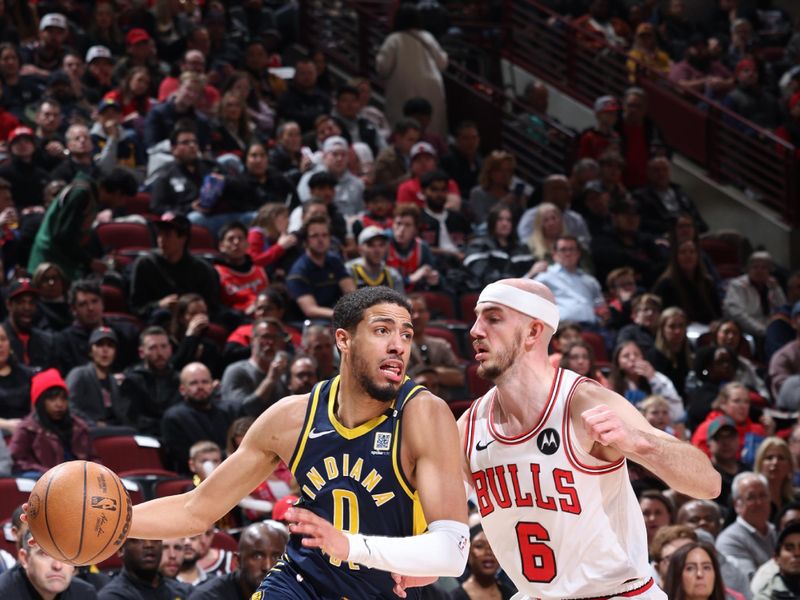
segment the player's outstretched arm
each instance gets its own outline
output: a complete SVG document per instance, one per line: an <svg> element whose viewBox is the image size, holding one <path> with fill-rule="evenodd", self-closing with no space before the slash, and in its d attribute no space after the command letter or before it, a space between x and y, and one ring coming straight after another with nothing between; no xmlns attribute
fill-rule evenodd
<svg viewBox="0 0 800 600"><path fill-rule="evenodd" d="M200 486L184 494L157 499L134 506L130 537L142 539L163 539L196 535L203 532L213 523L229 512L243 498L265 480L278 464L281 457L287 458L293 450L305 411L308 395L288 397L275 404L262 414L249 429L237 451L220 464Z"/></svg>
<svg viewBox="0 0 800 600"><path fill-rule="evenodd" d="M651 426L633 405L620 395L599 385L583 384L578 387L573 400L571 417L578 434L578 439L586 449L601 458L614 461L621 454L647 468L672 488L677 491L698 499L714 499L720 494L721 478L704 453L695 447Z"/></svg>

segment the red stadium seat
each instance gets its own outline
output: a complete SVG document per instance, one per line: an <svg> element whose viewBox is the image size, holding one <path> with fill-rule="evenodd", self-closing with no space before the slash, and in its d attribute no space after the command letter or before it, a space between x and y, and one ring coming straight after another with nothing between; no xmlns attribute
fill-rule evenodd
<svg viewBox="0 0 800 600"><path fill-rule="evenodd" d="M128 313L111 311L106 310L108 311L104 311L104 317L108 319L112 322L116 320L122 321L126 321L136 327L140 332L144 327L142 321L133 315Z"/></svg>
<svg viewBox="0 0 800 600"><path fill-rule="evenodd" d="M483 395L490 390L494 386L491 382L478 376L477 372L478 364L471 364L467 366L466 372L468 389L470 394L476 398Z"/></svg>
<svg viewBox="0 0 800 600"><path fill-rule="evenodd" d="M128 313L129 309L126 297L122 290L118 287L114 285L101 285L101 293L103 300L104 310L117 313Z"/></svg>
<svg viewBox="0 0 800 600"><path fill-rule="evenodd" d="M454 416L457 420L462 414L468 410L474 401L475 400L461 400L459 401L449 402L448 405Z"/></svg>
<svg viewBox="0 0 800 600"><path fill-rule="evenodd" d="M595 362L598 366L610 366L609 358L607 352L604 341L600 335L591 331L582 331L581 334L582 339L592 348Z"/></svg>
<svg viewBox="0 0 800 600"><path fill-rule="evenodd" d="M434 337L443 339L448 342L456 356L460 358L460 352L458 342L454 333L448 329L443 327L428 326L425 330L425 334Z"/></svg>
<svg viewBox="0 0 800 600"><path fill-rule="evenodd" d="M229 534L224 531L216 530L213 538L211 542L211 547L224 550L228 550L234 552L238 552L238 541Z"/></svg>
<svg viewBox="0 0 800 600"><path fill-rule="evenodd" d="M228 332L225 328L218 324L211 322L205 332L206 336L216 343L221 351L227 342Z"/></svg>
<svg viewBox="0 0 800 600"><path fill-rule="evenodd" d="M133 435L135 436L111 436L94 438L92 442L94 452L103 464L118 473L143 469L161 471L165 470L161 460L160 443L153 437Z"/></svg>
<svg viewBox="0 0 800 600"><path fill-rule="evenodd" d="M167 479L156 482L154 486L154 494L157 498L181 494L188 490L192 485L192 480L187 478L179 478L177 479Z"/></svg>
<svg viewBox="0 0 800 600"><path fill-rule="evenodd" d="M189 245L189 249L193 251L200 251L217 252L218 248L213 234L206 228L200 225L192 224Z"/></svg>
<svg viewBox="0 0 800 600"><path fill-rule="evenodd" d="M428 291L419 293L424 297L430 314L432 319L450 319L454 320L457 318L453 299L447 294L440 292Z"/></svg>
<svg viewBox="0 0 800 600"><path fill-rule="evenodd" d="M139 192L137 195L127 200L125 206L126 212L130 215L138 214L149 218L153 216L150 210L150 194L147 192Z"/></svg>
<svg viewBox="0 0 800 600"><path fill-rule="evenodd" d="M35 483L33 479L9 477L0 478L0 519L10 518L14 510L27 501Z"/></svg>
<svg viewBox="0 0 800 600"><path fill-rule="evenodd" d="M468 293L460 296L459 301L459 305L461 320L468 324L474 323L475 317L475 308L479 297L479 293Z"/></svg>
<svg viewBox="0 0 800 600"><path fill-rule="evenodd" d="M731 278L736 277L742 273L743 267L741 261L738 247L733 243L727 240L711 237L705 237L700 240L700 247L710 258L722 278Z"/></svg>
<svg viewBox="0 0 800 600"><path fill-rule="evenodd" d="M99 240L105 252L125 250L146 250L153 247L153 238L150 230L148 226L140 223L118 222L112 222L99 224L95 230Z"/></svg>

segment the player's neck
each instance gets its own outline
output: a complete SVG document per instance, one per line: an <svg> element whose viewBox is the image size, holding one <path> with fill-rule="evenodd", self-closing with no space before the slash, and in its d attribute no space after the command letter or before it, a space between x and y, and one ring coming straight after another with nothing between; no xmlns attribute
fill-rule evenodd
<svg viewBox="0 0 800 600"><path fill-rule="evenodd" d="M338 421L347 428L355 428L381 415L390 407L390 403L377 400L364 391L360 385L352 378L342 376L340 380L340 387L335 402L334 413Z"/></svg>
<svg viewBox="0 0 800 600"><path fill-rule="evenodd" d="M497 389L496 400L501 419L513 425L518 423L523 429L538 419L541 411L549 400L549 395L556 372L545 356L545 360L518 359L516 363L495 382Z"/></svg>

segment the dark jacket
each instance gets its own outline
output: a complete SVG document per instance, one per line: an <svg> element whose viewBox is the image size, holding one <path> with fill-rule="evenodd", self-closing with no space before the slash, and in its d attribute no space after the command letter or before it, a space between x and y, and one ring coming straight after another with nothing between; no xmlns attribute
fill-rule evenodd
<svg viewBox="0 0 800 600"><path fill-rule="evenodd" d="M181 397L179 393L179 374L170 367L164 374L158 374L148 368L143 364L139 364L125 371L123 383L119 386L123 404L127 409L127 419L137 431L143 434L159 437L161 432L159 423L165 412L169 407L181 401Z"/></svg>
<svg viewBox="0 0 800 600"><path fill-rule="evenodd" d="M22 418L30 413L30 386L33 373L30 369L14 360L9 362L12 368L10 373L4 377L0 377L0 418Z"/></svg>
<svg viewBox="0 0 800 600"><path fill-rule="evenodd" d="M279 171L270 167L267 171L267 177L265 182L261 182L251 175L247 173L239 177L225 178L225 185L218 204L214 209L215 213L233 212L256 211L266 203L279 203L284 204L294 191L294 187L286 177Z"/></svg>
<svg viewBox="0 0 800 600"><path fill-rule="evenodd" d="M664 205L654 187L649 185L636 191L633 196L638 200L641 218L640 230L657 236L667 234L678 214L669 211ZM708 231L708 225L700 214L696 204L688 196L679 185L670 183L670 187L679 206L679 212L685 212L692 216L697 230L701 233Z"/></svg>
<svg viewBox="0 0 800 600"><path fill-rule="evenodd" d="M68 327L55 335L53 341L56 352L56 359L57 365L62 374L68 374L73 368L86 364L89 360L90 345L89 340L92 330L86 328L76 321ZM127 321L104 319L103 324L114 331L118 339L117 352L112 368L113 372L120 372L135 362L137 358L135 352L138 345L139 332L136 326Z"/></svg>
<svg viewBox="0 0 800 600"><path fill-rule="evenodd" d="M190 170L180 163L172 162L161 170L153 183L150 201L150 208L153 213L160 214L168 211L185 215L192 210L191 204L199 198L203 179L210 171L209 165L204 160L198 160L194 170Z"/></svg>
<svg viewBox="0 0 800 600"><path fill-rule="evenodd" d="M239 584L240 571L239 570L214 577L204 582L195 588L190 596L190 600L248 600L251 596L250 594L243 598Z"/></svg>
<svg viewBox="0 0 800 600"><path fill-rule="evenodd" d="M9 339L12 351L19 361L26 366L46 368L51 366L52 361L53 349L52 336L48 333L33 326L29 332L27 332L29 336L26 348L24 345L9 317L2 324Z"/></svg>
<svg viewBox="0 0 800 600"><path fill-rule="evenodd" d="M625 266L633 267L636 272L641 274L642 282L645 287L650 287L663 269L663 261L661 253L651 237L645 234L637 233L634 241L631 245L621 238L615 230L592 237L591 251L595 266L595 277L600 281L605 281L608 274L614 269Z"/></svg>
<svg viewBox="0 0 800 600"><path fill-rule="evenodd" d="M169 138L176 124L180 120L187 119L193 122L197 129L197 136L201 151L209 150L211 137L208 119L203 115L193 110L179 114L176 108L174 100L170 99L153 107L147 115L145 123L144 138L145 147L149 148L161 141Z"/></svg>
<svg viewBox="0 0 800 600"><path fill-rule="evenodd" d="M290 156L288 152L280 143L269 151L269 166L283 174L295 187L299 181L301 174L299 167L300 160L299 156L294 159Z"/></svg>
<svg viewBox="0 0 800 600"><path fill-rule="evenodd" d="M172 579L159 576L159 583L155 588L136 577L123 568L117 576L99 592L98 600L185 600L192 591L192 587Z"/></svg>
<svg viewBox="0 0 800 600"><path fill-rule="evenodd" d="M480 155L476 155L474 162L471 162L452 145L449 154L442 158L441 163L441 168L458 184L462 197L466 200L469 196L471 191L478 183L479 176L483 163L483 159Z"/></svg>
<svg viewBox="0 0 800 600"><path fill-rule="evenodd" d="M512 278L523 277L533 264L534 259L527 246L518 242L510 248L501 248L495 239L489 236L484 236L471 241L465 251L464 267L484 286L504 278Z"/></svg>
<svg viewBox="0 0 800 600"><path fill-rule="evenodd" d="M170 294L198 293L202 296L212 317L216 314L219 307L220 295L218 275L212 266L206 262L187 253L175 264L170 263L157 251L138 257L134 265L131 281L131 305L134 311L146 320L156 307L160 299Z"/></svg>
<svg viewBox="0 0 800 600"><path fill-rule="evenodd" d="M25 570L18 564L0 575L0 598L18 600L41 600L41 596L37 593L28 580ZM97 600L98 596L94 587L88 583L74 577L68 588L57 596L58 600Z"/></svg>
<svg viewBox="0 0 800 600"><path fill-rule="evenodd" d="M374 156L377 156L381 148L379 138L380 134L372 123L363 117L357 117L355 121L358 132L358 141L365 143L369 146ZM333 116L334 120L338 123L342 131L342 135L351 145L354 141L350 133L348 124L340 116Z"/></svg>
<svg viewBox="0 0 800 600"><path fill-rule="evenodd" d="M279 100L277 110L277 116L280 121L296 121L304 133L313 129L315 119L322 114L329 114L331 109L331 102L327 95L315 88L310 94L300 90L292 83Z"/></svg>
<svg viewBox="0 0 800 600"><path fill-rule="evenodd" d="M56 434L42 426L34 411L22 420L15 430L9 445L14 461L14 469L19 472L30 471L38 471L42 473L59 464L65 460L65 450ZM93 456L87 423L73 414L72 419L71 451L78 460L91 460Z"/></svg>
<svg viewBox="0 0 800 600"><path fill-rule="evenodd" d="M94 426L98 421L102 421L109 425L127 425L128 408L124 403L116 380L113 375L108 375L110 407L106 407L103 395L103 388L98 377L93 362L76 367L70 371L65 379L70 391L70 409L72 413L86 421L89 425Z"/></svg>
<svg viewBox="0 0 800 600"><path fill-rule="evenodd" d="M12 157L11 161L0 168L0 176L10 182L12 195L15 207L19 210L31 206L41 206L43 202L43 189L45 184L50 178L49 173L40 167L34 162L27 163L16 157Z"/></svg>
<svg viewBox="0 0 800 600"><path fill-rule="evenodd" d="M226 437L228 428L237 415L228 405L213 401L208 410L200 410L195 408L187 402L183 401L169 408L164 415L161 424L161 436L167 458L166 463L169 468L181 474L191 475L188 467L189 449L196 442L200 440L209 440L217 443L220 447L224 448L226 444Z"/></svg>

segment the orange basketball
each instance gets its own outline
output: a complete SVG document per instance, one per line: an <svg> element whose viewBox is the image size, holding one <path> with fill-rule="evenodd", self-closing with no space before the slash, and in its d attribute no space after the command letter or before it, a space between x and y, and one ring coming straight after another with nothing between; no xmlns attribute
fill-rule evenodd
<svg viewBox="0 0 800 600"><path fill-rule="evenodd" d="M55 559L77 566L99 563L119 550L126 538L130 526L132 511L130 497L116 473L97 463L77 460L61 464L51 469L38 480L31 493L28 503L27 518L33 537L46 553Z"/></svg>

